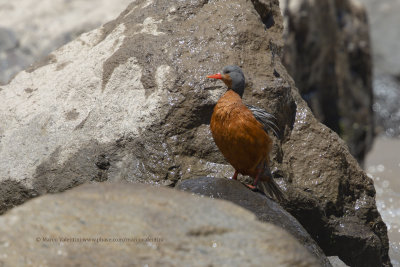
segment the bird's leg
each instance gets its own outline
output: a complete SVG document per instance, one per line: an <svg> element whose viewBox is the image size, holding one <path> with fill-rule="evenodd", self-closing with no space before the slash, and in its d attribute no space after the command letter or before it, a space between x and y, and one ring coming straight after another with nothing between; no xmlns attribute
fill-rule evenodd
<svg viewBox="0 0 400 267"><path fill-rule="evenodd" d="M237 180L238 172L236 169L235 172L231 179L236 180Z"/></svg>
<svg viewBox="0 0 400 267"><path fill-rule="evenodd" d="M253 183L253 186L256 187L260 178L262 170L263 169L259 169L257 173L256 177Z"/></svg>
<svg viewBox="0 0 400 267"><path fill-rule="evenodd" d="M255 180L254 179L253 185L247 184L245 185L252 190L256 190L257 189L257 185L261 175L262 170L261 168L259 169L258 170Z"/></svg>

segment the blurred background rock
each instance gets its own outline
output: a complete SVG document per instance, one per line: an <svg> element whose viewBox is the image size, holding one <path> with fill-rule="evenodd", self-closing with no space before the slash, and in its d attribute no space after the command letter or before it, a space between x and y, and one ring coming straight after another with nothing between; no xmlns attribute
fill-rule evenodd
<svg viewBox="0 0 400 267"><path fill-rule="evenodd" d="M284 34L285 44L283 56L283 62L299 88L301 94L320 121L339 134L346 141L353 156L362 164L366 153L370 150L373 141L374 131L372 104L373 99L372 86L372 71L371 50L367 17L363 6L350 1L331 1L287 0L281 7L285 16L285 30Z"/></svg>
<svg viewBox="0 0 400 267"><path fill-rule="evenodd" d="M400 32L398 28L399 22L400 0L341 0L321 1L299 0L280 0L281 8L285 18L285 50L283 54L283 61L301 93L318 119L340 135L347 143L352 154L366 170L368 174L374 181L377 194L377 205L388 228L391 250L390 254L394 266L400 266L400 208L393 203L400 203L400 159L398 155L400 148L400 58Z"/></svg>
<svg viewBox="0 0 400 267"><path fill-rule="evenodd" d="M52 51L76 38L80 34L94 29L118 16L132 0L118 0L114 1L100 0L93 1L79 0L45 0L41 1L23 0L16 1L0 0L0 85L8 83L13 76L33 63L45 57Z"/></svg>

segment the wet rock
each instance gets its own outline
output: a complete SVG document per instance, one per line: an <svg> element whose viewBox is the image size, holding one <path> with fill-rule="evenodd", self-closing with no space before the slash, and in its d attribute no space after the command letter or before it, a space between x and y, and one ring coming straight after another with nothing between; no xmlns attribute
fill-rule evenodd
<svg viewBox="0 0 400 267"><path fill-rule="evenodd" d="M202 1L135 1L119 17L100 28L85 34L54 52L44 61L32 68L17 75L10 84L0 87L0 104L0 182L13 181L22 189L14 194L8 194L8 204L0 212L12 206L14 197L19 202L35 195L66 190L88 181L130 181L174 185L177 181L197 176L230 177L233 172L214 144L208 125L216 101L226 90L222 83L205 79L206 75L221 70L224 65L235 64L241 65L247 78L247 87L243 98L246 103L259 106L274 114L281 133L281 139L274 138L274 146L271 154L273 171L288 196L288 203L283 203L286 210L296 217L327 255L337 255L348 264L374 257L363 265L388 265L388 244L386 227L376 209L373 184L350 154L344 142L332 131L317 121L299 94L281 61L283 43L282 36L283 23L277 1L268 0ZM356 236L352 240L351 229L363 226L364 237L375 237L369 241ZM354 244L351 251L355 255L349 263L349 250L343 247L343 235ZM343 220L349 228L349 234L338 228Z"/></svg>
<svg viewBox="0 0 400 267"><path fill-rule="evenodd" d="M107 1L96 1L95 5L89 1L79 1L75 0L65 1L61 0L51 1L41 1L33 2L29 0L20 0L19 2L11 1L0 3L0 84L6 84L17 73L33 63L47 56L47 54L64 44L74 39L82 33L93 29L110 20L115 18L132 0L120 0L111 2ZM11 34L4 34L4 30ZM25 12L29 9L29 13ZM6 41L7 46L4 45Z"/></svg>
<svg viewBox="0 0 400 267"><path fill-rule="evenodd" d="M284 229L297 239L306 249L318 259L321 266L331 266L327 258L321 249L297 220L282 208L281 206L262 194L253 192L247 188L241 183L237 181L227 179L207 177L201 177L199 178L188 179L178 183L175 188L185 191L218 199L222 199L230 201L250 211L255 214L258 220L265 222L271 223Z"/></svg>
<svg viewBox="0 0 400 267"><path fill-rule="evenodd" d="M271 56L266 52L271 45L277 51L281 32L279 10L277 4L272 10L266 9L265 14L276 16L275 25L270 27L268 36L258 13L251 2L240 1L224 4L229 11L220 8L218 3L207 4L203 1L194 1L189 5L179 2L157 4L146 1L139 1L129 6L117 19L106 24L101 28L85 34L54 52L44 61L27 71L22 72L8 85L2 87L0 98L8 100L0 103L1 142L0 179L15 180L40 193L61 191L91 180L102 180L107 174L107 179L113 181L120 180L175 183L179 179L198 174L214 174L224 177L230 175L231 170L213 143L208 124L216 100L226 90L223 86L207 80L205 75L220 69L224 65L245 62L250 70L253 66L255 70L248 80L257 90L253 92L248 90L248 97L254 104L267 96L267 91L274 91L276 98L271 101L271 109L278 106L283 116L294 115L294 102L289 92L290 86L283 78L277 78L264 67L269 67ZM279 73L286 73L283 67L277 60L275 68ZM214 25L216 31L210 31L209 25ZM232 13L239 20L232 22ZM102 164L100 159L107 159L106 164Z"/></svg>
<svg viewBox="0 0 400 267"><path fill-rule="evenodd" d="M283 56L283 62L289 73L294 79L301 94L313 111L316 117L323 123L339 134L346 142L353 156L362 164L366 153L370 150L374 136L374 124L372 106L373 102L372 81L371 47L369 39L369 30L366 12L358 2L350 0L320 1L296 0L281 0L286 21L285 34L285 46Z"/></svg>
<svg viewBox="0 0 400 267"><path fill-rule="evenodd" d="M348 250L350 252L342 257L342 261L349 263L350 266L366 266L365 262L370 262L369 266L379 266L376 260L379 256L379 251L381 251L381 243L378 237L369 231L368 226L360 226L356 227L354 223L355 217L350 217L342 220L338 221L336 225L331 225L335 230L334 234L335 234L337 240L342 244L343 248ZM358 251L353 250L355 244L361 242L359 241L366 243L365 253L363 258L357 257Z"/></svg>
<svg viewBox="0 0 400 267"><path fill-rule="evenodd" d="M31 201L15 209L0 217L0 244L2 252L0 262L4 266L74 266L78 265L85 266L209 266L213 265L224 266L319 266L315 258L291 236L283 230L271 224L258 222L253 214L237 206L227 202L202 198L174 190L137 184L104 184L85 185L61 194L44 196Z"/></svg>

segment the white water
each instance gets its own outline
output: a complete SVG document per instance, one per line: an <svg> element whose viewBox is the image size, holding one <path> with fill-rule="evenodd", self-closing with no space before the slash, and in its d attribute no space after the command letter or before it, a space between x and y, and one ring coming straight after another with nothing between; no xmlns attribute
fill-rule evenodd
<svg viewBox="0 0 400 267"><path fill-rule="evenodd" d="M376 198L377 207L388 229L389 241L390 249L389 254L394 267L400 267L400 138L392 138L378 137L375 141L373 148L369 154L367 155L365 165L367 173L374 181L375 188L377 193Z"/></svg>

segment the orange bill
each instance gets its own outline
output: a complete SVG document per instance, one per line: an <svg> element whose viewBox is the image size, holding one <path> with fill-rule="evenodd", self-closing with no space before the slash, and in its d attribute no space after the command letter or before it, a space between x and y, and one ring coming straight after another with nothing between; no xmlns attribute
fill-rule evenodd
<svg viewBox="0 0 400 267"><path fill-rule="evenodd" d="M220 73L216 73L218 74L208 75L207 78L218 79L222 79L222 75Z"/></svg>

